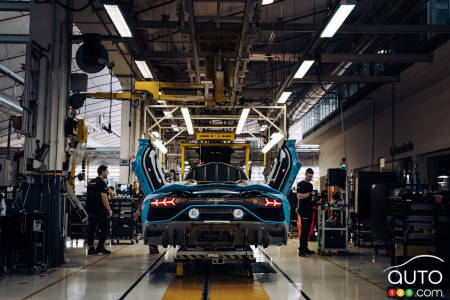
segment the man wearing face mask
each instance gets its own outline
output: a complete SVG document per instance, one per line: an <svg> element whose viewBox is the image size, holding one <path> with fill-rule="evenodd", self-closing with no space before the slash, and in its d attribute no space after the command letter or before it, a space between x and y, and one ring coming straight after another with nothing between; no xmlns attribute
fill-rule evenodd
<svg viewBox="0 0 450 300"><path fill-rule="evenodd" d="M105 249L104 246L109 228L109 219L112 215L112 211L109 204L106 180L109 174L108 167L104 165L102 165L97 168L98 177L90 181L87 188L86 207L89 215L88 238L88 255L99 253L109 254L112 252ZM94 249L94 238L97 233L98 241L97 248Z"/></svg>

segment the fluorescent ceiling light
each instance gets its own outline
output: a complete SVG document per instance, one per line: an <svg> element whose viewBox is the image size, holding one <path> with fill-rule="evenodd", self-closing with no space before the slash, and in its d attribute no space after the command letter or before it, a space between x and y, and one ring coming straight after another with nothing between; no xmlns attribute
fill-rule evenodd
<svg viewBox="0 0 450 300"><path fill-rule="evenodd" d="M268 126L268 125L265 124L261 126L259 130L260 131L262 132L266 130Z"/></svg>
<svg viewBox="0 0 450 300"><path fill-rule="evenodd" d="M242 111L238 124L236 130L236 134L240 134L241 133L243 128L245 124L245 122L249 114L250 110L250 108L244 108Z"/></svg>
<svg viewBox="0 0 450 300"><path fill-rule="evenodd" d="M346 1L342 1L341 3L333 14L331 18L328 22L328 23L322 32L320 36L322 38L330 38L334 36L337 31L341 26L354 8L355 8L355 4L350 3L346 3Z"/></svg>
<svg viewBox="0 0 450 300"><path fill-rule="evenodd" d="M314 60L304 60L302 63L294 76L295 79L300 79L304 77L310 68L314 63Z"/></svg>
<svg viewBox="0 0 450 300"><path fill-rule="evenodd" d="M160 136L160 133L156 131L153 131L152 134L154 136L157 138L161 137Z"/></svg>
<svg viewBox="0 0 450 300"><path fill-rule="evenodd" d="M287 99L289 98L292 93L293 92L283 92L279 99L278 99L277 103L282 104L286 103Z"/></svg>
<svg viewBox="0 0 450 300"><path fill-rule="evenodd" d="M173 118L173 117L172 113L167 111L163 111L164 115L168 118Z"/></svg>
<svg viewBox="0 0 450 300"><path fill-rule="evenodd" d="M136 60L135 63L139 69L143 77L147 79L152 79L153 77L153 75L150 70L146 62L147 61L140 60Z"/></svg>
<svg viewBox="0 0 450 300"><path fill-rule="evenodd" d="M178 129L177 125L172 124L171 126L172 128L175 132L179 132L179 127Z"/></svg>
<svg viewBox="0 0 450 300"><path fill-rule="evenodd" d="M194 134L193 125L190 116L188 108L185 107L181 108L181 109L186 125L187 129L189 134L192 135Z"/></svg>
<svg viewBox="0 0 450 300"><path fill-rule="evenodd" d="M132 34L130 29L119 6L115 4L104 4L104 8L105 8L110 18L114 24L121 37L132 37Z"/></svg>
<svg viewBox="0 0 450 300"><path fill-rule="evenodd" d="M262 0L262 5L266 5L271 4L275 1L273 0Z"/></svg>
<svg viewBox="0 0 450 300"><path fill-rule="evenodd" d="M156 139L153 141L153 145L155 145L159 150L165 154L169 151L168 150L164 145L163 143L160 139Z"/></svg>
<svg viewBox="0 0 450 300"><path fill-rule="evenodd" d="M274 146L280 142L284 137L284 136L281 132L277 132L277 133L272 134L271 138L267 144L263 147L261 151L265 154L266 153Z"/></svg>

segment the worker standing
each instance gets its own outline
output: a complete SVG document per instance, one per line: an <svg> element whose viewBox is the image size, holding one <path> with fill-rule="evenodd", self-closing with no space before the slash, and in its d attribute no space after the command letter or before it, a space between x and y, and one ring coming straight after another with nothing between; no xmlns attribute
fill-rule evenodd
<svg viewBox="0 0 450 300"><path fill-rule="evenodd" d="M314 171L310 168L308 168L305 173L305 179L297 184L297 197L298 201L297 212L298 219L299 229L300 242L298 256L306 256L306 254L312 254L316 252L308 249L308 238L310 230L312 220L313 208L313 186L311 183L314 173Z"/></svg>
<svg viewBox="0 0 450 300"><path fill-rule="evenodd" d="M140 188L140 186L139 181L136 180L133 184L132 194L131 198L136 198L139 200L136 211L133 216L135 220L136 219L141 215L141 211L143 203L144 199L145 201L145 196ZM151 244L149 244L149 253L150 255L159 254L159 251L157 245Z"/></svg>
<svg viewBox="0 0 450 300"><path fill-rule="evenodd" d="M88 238L88 255L99 253L109 254L112 252L105 249L104 246L109 228L109 219L112 215L112 211L109 204L108 197L107 185L105 181L109 174L108 167L104 165L102 165L97 168L98 177L90 181L87 188L87 192L86 207L89 215ZM98 241L97 248L94 249L94 240L97 233Z"/></svg>

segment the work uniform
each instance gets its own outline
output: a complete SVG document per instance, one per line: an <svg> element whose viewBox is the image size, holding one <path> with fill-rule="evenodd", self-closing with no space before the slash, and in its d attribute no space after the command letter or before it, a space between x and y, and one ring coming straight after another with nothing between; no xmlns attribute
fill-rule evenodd
<svg viewBox="0 0 450 300"><path fill-rule="evenodd" d="M313 207L312 196L299 200L298 209L298 224L302 224L299 227L300 244L299 251L306 251L308 247L308 238L312 221ZM313 191L313 186L310 182L302 181L297 184L297 193L305 194L309 193Z"/></svg>
<svg viewBox="0 0 450 300"><path fill-rule="evenodd" d="M101 193L108 194L107 189L107 184L99 176L89 182L87 189L86 208L89 215L88 238L88 245L93 247L95 236L98 228L98 248L102 248L106 240L107 234L109 230L109 213L105 207L102 200Z"/></svg>
<svg viewBox="0 0 450 300"><path fill-rule="evenodd" d="M131 195L132 198L139 199L139 202L138 207L142 207L142 204L145 199L145 197L142 190L140 188L138 192L134 189L133 188ZM158 246L154 244L149 244L149 250L150 254L159 254Z"/></svg>

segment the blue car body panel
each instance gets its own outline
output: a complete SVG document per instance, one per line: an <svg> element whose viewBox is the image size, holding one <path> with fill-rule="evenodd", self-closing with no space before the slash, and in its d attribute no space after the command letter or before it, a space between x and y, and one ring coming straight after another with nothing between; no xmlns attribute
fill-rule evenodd
<svg viewBox="0 0 450 300"><path fill-rule="evenodd" d="M136 160L133 162L131 164L137 178L140 184L141 188L146 196L149 195L152 191L151 186L147 179L144 171L142 167L138 166L142 166L144 153L149 145L150 145L150 141L147 139L139 139L139 147L136 156Z"/></svg>
<svg viewBox="0 0 450 300"><path fill-rule="evenodd" d="M269 197L282 201L284 216L285 214L285 222L277 222L262 220L263 222L280 223L290 224L290 206L286 196L282 194L278 191L264 184L251 184L244 186L233 186L225 187L225 185L204 187L185 185L184 182L176 182L167 185L150 194L145 198L142 209L142 224L147 223L154 223L146 219L151 199L152 200L161 197L170 192L177 191L184 192L191 192L196 191L200 192L217 194L217 189L223 190L224 192L228 190L234 192L257 191L264 192ZM220 206L230 207L230 205L222 204L214 204L214 206ZM194 204L185 209L183 212L195 206ZM249 212L245 207L238 206L245 211ZM165 220L164 222L171 221L169 220ZM157 221L158 223L163 221ZM212 204L208 206L213 206Z"/></svg>
<svg viewBox="0 0 450 300"><path fill-rule="evenodd" d="M298 161L295 149L295 140L289 140L285 141L278 157L277 161L274 165L270 185L248 181L240 184L222 182L200 183L196 184L191 181L182 181L161 185L157 185L160 183L150 182L155 174L149 174L148 170L152 168L156 171L156 166L148 167L148 159L143 156L150 154L149 149L154 149L149 140L141 139L139 141L140 145L136 156L136 160L132 164L134 170L137 177L141 184L143 191L146 196L142 208L141 218L144 231L149 226L159 226L165 223L169 224L175 222L177 217L194 207L232 207L242 209L245 213L253 216L258 222L271 224L285 228L289 228L290 220L290 206L287 197L290 191L292 185L301 167L301 163ZM257 192L261 193L265 196L281 201L284 215L284 220L280 222L276 221L263 220L246 207L234 204L218 203L202 205L195 204L189 205L170 219L154 221L148 220L150 205L150 201L164 196L172 192L189 192L205 194L211 193L216 195L233 193L248 192ZM158 188L153 190L155 186L161 186ZM157 160L153 157L153 162Z"/></svg>

